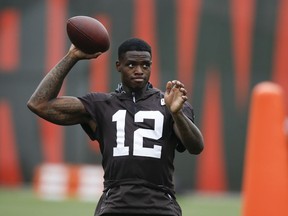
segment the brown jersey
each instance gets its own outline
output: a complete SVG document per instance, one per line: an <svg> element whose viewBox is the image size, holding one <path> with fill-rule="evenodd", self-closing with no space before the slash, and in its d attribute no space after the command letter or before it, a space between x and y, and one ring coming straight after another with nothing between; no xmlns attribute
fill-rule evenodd
<svg viewBox="0 0 288 216"><path fill-rule="evenodd" d="M140 95L130 94L120 91L109 93L91 93L79 98L84 105L86 110L97 123L97 128L96 132L92 132L87 125L81 125L92 140L96 140L99 142L102 155L102 164L104 171L104 181L105 191L112 187L126 184L133 185L145 185L145 187L154 188L166 191L172 196L174 196L173 176L174 168L173 162L174 160L175 150L184 151L185 149L175 134L173 128L173 120L169 111L165 105L163 93L157 89L153 88L148 88L145 92ZM183 111L193 122L194 118L193 109L189 103L185 102ZM139 198L139 194L135 197Z"/></svg>

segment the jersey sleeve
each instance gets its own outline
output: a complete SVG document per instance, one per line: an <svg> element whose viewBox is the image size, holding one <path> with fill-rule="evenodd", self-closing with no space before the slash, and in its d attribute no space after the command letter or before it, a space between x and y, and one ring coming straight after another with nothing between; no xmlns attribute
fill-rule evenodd
<svg viewBox="0 0 288 216"><path fill-rule="evenodd" d="M98 122L101 111L98 105L101 101L105 101L107 98L107 94L101 93L89 93L77 99L79 99L80 100L91 117L96 123ZM82 129L84 130L91 140L98 140L98 125L95 132L92 130L88 124L81 124Z"/></svg>
<svg viewBox="0 0 288 216"><path fill-rule="evenodd" d="M195 117L193 107L187 102L185 102L183 106L183 111L186 116L194 123ZM181 139L178 139L178 143L176 147L176 150L179 152L183 152L187 149L185 147L180 140Z"/></svg>

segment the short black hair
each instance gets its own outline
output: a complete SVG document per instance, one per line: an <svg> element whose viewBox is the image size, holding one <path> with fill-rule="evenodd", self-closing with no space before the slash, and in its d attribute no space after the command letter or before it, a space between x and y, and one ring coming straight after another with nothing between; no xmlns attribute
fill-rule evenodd
<svg viewBox="0 0 288 216"><path fill-rule="evenodd" d="M122 55L124 54L128 51L146 51L150 53L150 54L152 58L152 55L151 46L145 41L141 39L137 38L130 38L122 43L118 48L118 59L119 59L124 56Z"/></svg>

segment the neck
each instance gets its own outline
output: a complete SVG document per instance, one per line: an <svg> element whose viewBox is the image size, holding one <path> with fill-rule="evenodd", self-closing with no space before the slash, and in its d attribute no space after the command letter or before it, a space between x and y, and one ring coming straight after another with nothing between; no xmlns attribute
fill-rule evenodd
<svg viewBox="0 0 288 216"><path fill-rule="evenodd" d="M126 87L128 86L123 85L123 88L126 93L128 93L132 94L133 92L138 95L141 94L147 90L147 85L149 84L146 84L143 88L139 88L135 89Z"/></svg>

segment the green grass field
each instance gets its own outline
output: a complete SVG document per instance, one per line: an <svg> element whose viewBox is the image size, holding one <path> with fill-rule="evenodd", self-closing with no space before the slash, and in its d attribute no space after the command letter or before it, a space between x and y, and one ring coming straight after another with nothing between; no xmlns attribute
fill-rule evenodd
<svg viewBox="0 0 288 216"><path fill-rule="evenodd" d="M47 201L38 199L33 193L30 188L22 189L10 189L0 188L0 215L7 216L40 216L59 216L93 216L96 203L79 201L75 199L64 201ZM178 201L182 208L183 212L183 216L240 216L241 204L241 199L240 195L226 195L191 194L193 195L178 195Z"/></svg>

